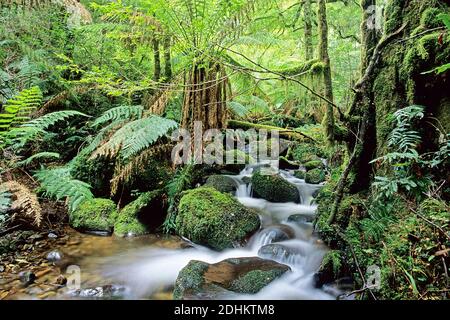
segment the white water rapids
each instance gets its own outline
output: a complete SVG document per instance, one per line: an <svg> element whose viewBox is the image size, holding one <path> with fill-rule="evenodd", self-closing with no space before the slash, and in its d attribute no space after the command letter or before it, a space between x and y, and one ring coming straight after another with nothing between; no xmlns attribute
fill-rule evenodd
<svg viewBox="0 0 450 320"><path fill-rule="evenodd" d="M125 285L128 289L127 298L140 298L149 297L155 293L173 286L180 270L192 260L198 260L210 263L216 263L229 258L250 257L258 256L259 249L265 245L273 243L276 232L272 226L281 224L292 228L295 232L295 238L278 242L286 251L278 251L272 256L263 255L265 259L271 259L290 266L292 270L266 287L256 295L236 295L220 297L226 299L335 299L337 295L314 287L313 276L319 267L327 249L313 234L312 220L317 208L312 202L314 193L322 186L306 184L304 180L297 179L289 171L280 171L281 176L296 186L301 196L301 204L291 203L271 203L265 200L253 198L251 185L243 182L249 180L255 167L249 166L238 176L231 176L236 182L237 188L236 197L245 206L257 209L260 214L262 225L261 230L251 238L246 247L217 252L198 245L192 244L192 248L180 249L141 248L132 250L122 254L106 258L103 262L103 276L113 281L117 281ZM296 223L286 222L291 215L303 215L306 222Z"/></svg>

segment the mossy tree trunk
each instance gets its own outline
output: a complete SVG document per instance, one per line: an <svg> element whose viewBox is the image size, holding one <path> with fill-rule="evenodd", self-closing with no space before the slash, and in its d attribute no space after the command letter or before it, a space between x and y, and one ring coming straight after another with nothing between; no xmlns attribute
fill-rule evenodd
<svg viewBox="0 0 450 320"><path fill-rule="evenodd" d="M333 101L333 90L331 72L331 68L330 59L328 51L328 26L327 17L326 0L318 0L318 10L319 42L319 58L323 63L323 78L324 82L323 93L324 97L328 99L329 101ZM324 120L327 138L330 143L334 143L334 133L335 123L333 106L329 103L325 103L326 113Z"/></svg>
<svg viewBox="0 0 450 320"><path fill-rule="evenodd" d="M363 17L361 27L361 40L362 38L361 47L361 65L360 67L362 76L367 68L370 60L373 54L373 51L379 40L379 34L381 30L376 29L381 25L377 20L381 18L377 16L376 5L377 7L377 0L361 0L361 5L362 13Z"/></svg>
<svg viewBox="0 0 450 320"><path fill-rule="evenodd" d="M314 57L313 41L312 24L312 15L311 0L304 0L303 8L304 12L304 28L305 56L305 60L309 61L313 59Z"/></svg>
<svg viewBox="0 0 450 320"><path fill-rule="evenodd" d="M164 72L165 82L169 82L172 77L173 73L172 74L171 54L171 41L170 36L165 36L163 41L164 61Z"/></svg>
<svg viewBox="0 0 450 320"><path fill-rule="evenodd" d="M422 129L427 148L432 148L440 133L436 129L439 123L446 123L445 115L450 113L450 105L448 95L449 72L439 75L434 73L424 74L424 73L450 61L449 36L436 29L443 26L436 15L449 11L448 0L412 1L390 0L385 10L383 37L380 40L375 30L362 29L363 47L362 58L363 76L355 88L356 92L353 103L347 116L349 132L358 133L363 123L366 127L364 137L358 137L354 134L348 134L348 150L351 155L354 151L356 156L347 186L350 192L355 193L369 188L377 168L370 164L371 160L386 152L386 142L393 125L387 120L396 111L409 105L416 104L425 106L426 115L430 117ZM374 1L366 0L361 2L363 9L375 3ZM364 14L363 26L369 23L370 15ZM434 125L432 118L439 119Z"/></svg>
<svg viewBox="0 0 450 320"><path fill-rule="evenodd" d="M157 82L158 81L160 80L161 76L161 68L160 49L160 42L155 36L152 41L153 50L154 58L154 71L153 80Z"/></svg>

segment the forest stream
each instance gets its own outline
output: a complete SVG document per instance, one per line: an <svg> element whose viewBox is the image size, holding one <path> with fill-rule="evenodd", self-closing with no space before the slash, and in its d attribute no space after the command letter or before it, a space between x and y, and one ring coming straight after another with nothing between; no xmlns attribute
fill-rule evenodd
<svg viewBox="0 0 450 320"><path fill-rule="evenodd" d="M242 204L259 212L262 225L261 229L250 238L246 246L219 252L207 248L176 237L152 235L133 238L105 237L92 235L78 234L71 236L79 239L74 245L62 247L60 252L61 258L65 256L79 257L76 262L80 266L82 280L81 289L75 290L65 287L50 296L60 299L84 299L88 298L107 299L171 299L174 284L181 269L193 259L213 264L230 258L259 257L276 261L290 267L291 271L271 283L255 295L246 295L230 292L224 295L216 296L214 292L206 292L204 298L243 299L335 299L340 291L326 286L321 289L316 289L314 283L314 274L318 269L327 249L313 233L313 222L316 210L313 196L322 186L309 184L302 180L294 177L290 171L280 170L280 176L296 186L301 197L301 203L274 203L252 197L252 185L244 182L251 177L254 169L265 164L247 166L239 175L231 176L236 183L236 197ZM47 298L43 291L36 288L19 293L15 298L20 298L22 294L38 298Z"/></svg>

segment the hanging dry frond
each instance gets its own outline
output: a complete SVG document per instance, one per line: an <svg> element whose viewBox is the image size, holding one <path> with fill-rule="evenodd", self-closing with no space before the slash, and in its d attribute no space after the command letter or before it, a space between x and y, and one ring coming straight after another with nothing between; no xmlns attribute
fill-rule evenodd
<svg viewBox="0 0 450 320"><path fill-rule="evenodd" d="M144 151L137 156L130 160L127 164L122 166L120 165L116 166L115 171L114 177L111 181L111 192L113 195L117 193L119 186L125 183L132 181L134 175L138 174L144 170L145 170L145 166L151 158L169 154L174 147L173 143L162 144L156 145Z"/></svg>
<svg viewBox="0 0 450 320"><path fill-rule="evenodd" d="M36 195L27 188L27 187L20 183L15 181L9 181L0 185L0 191L9 192L12 196L13 201L10 208L13 213L12 219L22 219L26 221L32 221L30 222L39 228L42 222L42 210Z"/></svg>

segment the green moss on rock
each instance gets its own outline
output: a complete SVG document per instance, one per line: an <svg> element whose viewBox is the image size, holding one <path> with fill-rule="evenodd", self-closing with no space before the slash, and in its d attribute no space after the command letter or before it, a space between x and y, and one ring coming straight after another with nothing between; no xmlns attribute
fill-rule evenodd
<svg viewBox="0 0 450 320"><path fill-rule="evenodd" d="M205 186L212 187L221 192L226 193L235 193L236 189L238 186L237 184L231 177L222 175L213 175L215 176L210 176L207 180L205 184Z"/></svg>
<svg viewBox="0 0 450 320"><path fill-rule="evenodd" d="M294 172L294 175L296 178L304 180L306 175L306 172L301 170L298 170Z"/></svg>
<svg viewBox="0 0 450 320"><path fill-rule="evenodd" d="M318 168L310 170L306 173L305 178L306 183L313 184L318 184L324 182L326 178L326 174L325 171L319 168Z"/></svg>
<svg viewBox="0 0 450 320"><path fill-rule="evenodd" d="M271 202L281 203L284 202L299 202L300 198L298 190L295 186L284 179L280 175L265 174L261 170L257 170L254 174L252 178L252 182L254 193L261 198Z"/></svg>
<svg viewBox="0 0 450 320"><path fill-rule="evenodd" d="M213 188L207 187L202 187L193 190L187 191L180 201L178 213L176 220L176 230L179 235L187 238L196 243L210 247L217 250L221 250L234 247L235 245L243 243L250 235L259 229L260 225L260 220L256 212L245 207L229 194L222 193Z"/></svg>
<svg viewBox="0 0 450 320"><path fill-rule="evenodd" d="M271 260L266 260L256 257L248 257L246 258L237 258L229 259L213 264L209 264L199 261L190 261L188 265L181 270L176 281L173 296L174 300L189 299L218 299L223 298L225 293L228 297L233 293L244 294L254 294L258 292L275 280L291 269L287 266Z"/></svg>
<svg viewBox="0 0 450 320"><path fill-rule="evenodd" d="M117 213L116 204L112 200L99 198L85 201L81 204L77 210L69 214L70 225L75 228L80 230L101 231L111 232L117 217Z"/></svg>
<svg viewBox="0 0 450 320"><path fill-rule="evenodd" d="M319 168L323 168L324 166L322 161L320 160L314 160L304 163L303 165L306 169L308 171Z"/></svg>

